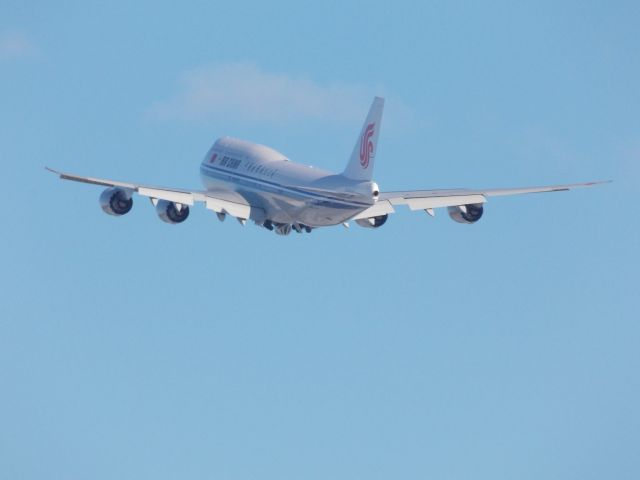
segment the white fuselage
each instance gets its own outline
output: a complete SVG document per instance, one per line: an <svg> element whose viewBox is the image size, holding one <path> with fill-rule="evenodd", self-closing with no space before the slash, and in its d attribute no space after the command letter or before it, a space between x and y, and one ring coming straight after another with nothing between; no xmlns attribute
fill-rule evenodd
<svg viewBox="0 0 640 480"><path fill-rule="evenodd" d="M240 195L257 208L252 208L251 219L259 223L270 221L277 224L304 225L311 227L335 225L344 222L374 204L377 187L375 183L358 181L313 167L294 163L280 153L268 147L237 139L225 137L217 141L204 158L200 170L203 184L207 191Z"/></svg>

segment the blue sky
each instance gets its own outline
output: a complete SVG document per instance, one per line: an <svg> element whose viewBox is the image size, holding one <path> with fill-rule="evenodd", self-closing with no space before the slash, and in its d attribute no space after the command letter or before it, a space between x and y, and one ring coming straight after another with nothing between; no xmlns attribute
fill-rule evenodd
<svg viewBox="0 0 640 480"><path fill-rule="evenodd" d="M4 167L4 213L0 261L0 479L256 478L631 479L640 476L640 369L638 308L640 129L638 2L191 2L178 6L171 2L9 2L0 5L0 159ZM210 212L195 208L186 224L171 227L159 221L148 202L138 198L130 215L115 220L99 211L97 187L60 182L42 169L45 165L89 175L198 188L198 163L216 137L229 134L271 145L295 160L335 170L343 169L371 100L376 93L388 99L374 176L384 190L448 187L504 187L613 178L614 184L574 192L490 200L478 225L458 225L441 212L434 218L401 210L380 230L332 228L284 238L230 221L220 224Z"/></svg>

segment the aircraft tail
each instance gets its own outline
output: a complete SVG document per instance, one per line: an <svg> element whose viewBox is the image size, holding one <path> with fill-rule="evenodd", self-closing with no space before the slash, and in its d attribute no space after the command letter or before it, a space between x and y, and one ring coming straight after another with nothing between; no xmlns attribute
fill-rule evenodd
<svg viewBox="0 0 640 480"><path fill-rule="evenodd" d="M365 181L371 181L373 173L373 169L381 123L384 103L384 99L380 97L375 97L369 111L347 166L343 173L343 175L351 179Z"/></svg>

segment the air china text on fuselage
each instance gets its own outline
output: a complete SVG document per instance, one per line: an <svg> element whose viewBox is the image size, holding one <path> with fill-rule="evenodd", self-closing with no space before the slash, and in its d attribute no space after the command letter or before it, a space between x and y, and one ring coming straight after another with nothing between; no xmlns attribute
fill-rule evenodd
<svg viewBox="0 0 640 480"><path fill-rule="evenodd" d="M396 206L406 205L410 210L422 210L433 216L436 208L447 208L450 217L458 223L473 224L481 218L488 197L568 190L573 188L590 186L603 182L594 182L536 187L489 189L446 189L393 191L381 192L373 176L384 103L383 98L375 97L344 171L335 173L290 161L285 155L269 147L230 137L219 138L207 153L199 167L204 190L169 188L76 175L48 169L67 180L106 186L100 197L100 205L105 212L114 216L121 216L131 211L134 193L149 198L153 204L160 219L170 224L182 223L189 215L190 207L199 202L213 211L221 221L232 215L243 225L249 220L262 227L287 236L291 231L310 232L316 228L343 224L347 227L350 220L365 228L377 228L383 225Z"/></svg>

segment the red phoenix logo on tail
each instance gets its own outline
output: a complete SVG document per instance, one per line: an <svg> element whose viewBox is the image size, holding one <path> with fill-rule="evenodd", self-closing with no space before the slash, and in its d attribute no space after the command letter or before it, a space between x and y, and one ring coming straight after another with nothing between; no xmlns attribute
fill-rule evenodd
<svg viewBox="0 0 640 480"><path fill-rule="evenodd" d="M374 157L374 148L373 141L371 140L374 134L375 123L369 123L363 133L361 140L360 153L360 165L365 169L369 166L370 159Z"/></svg>

